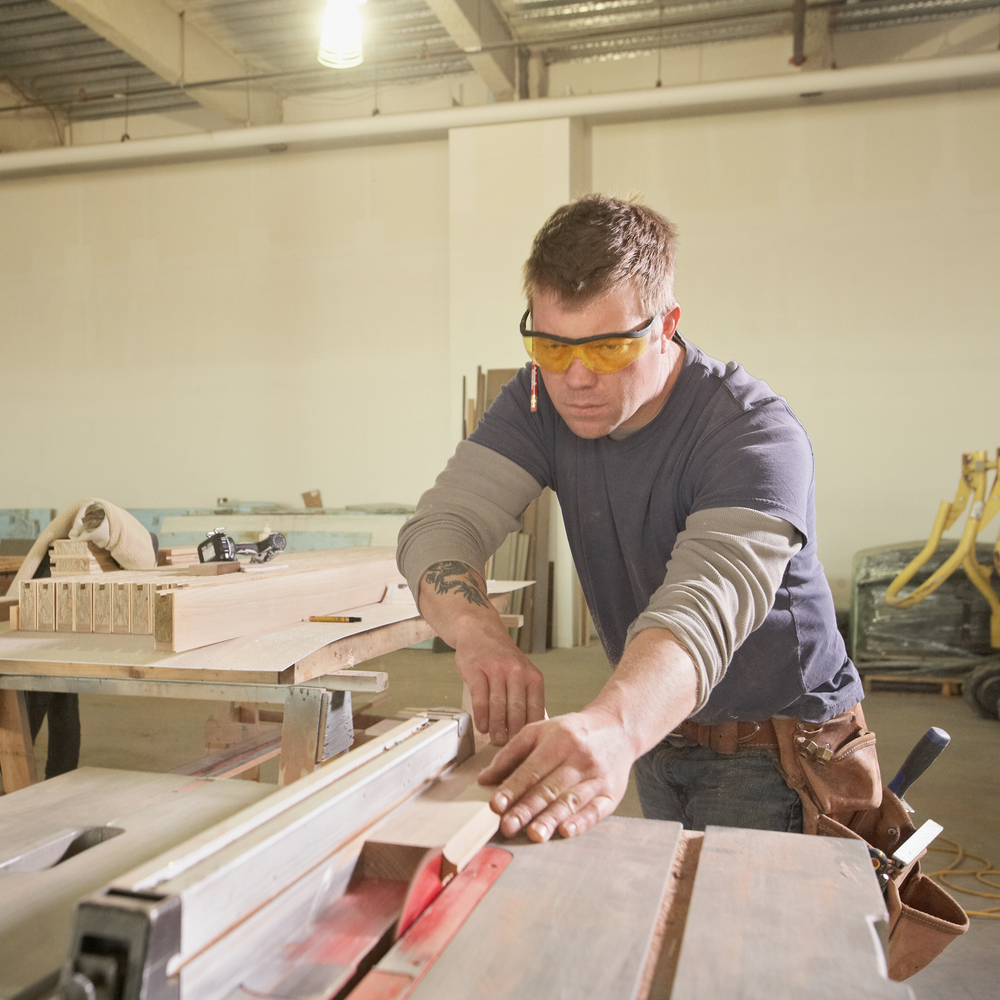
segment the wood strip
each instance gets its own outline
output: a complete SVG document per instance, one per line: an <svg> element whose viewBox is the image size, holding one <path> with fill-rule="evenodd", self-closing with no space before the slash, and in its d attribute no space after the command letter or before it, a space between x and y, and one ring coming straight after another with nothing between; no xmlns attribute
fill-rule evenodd
<svg viewBox="0 0 1000 1000"><path fill-rule="evenodd" d="M320 689L295 688L286 699L282 729L282 746L279 767L279 785L287 785L314 771L318 762L322 757L322 749L326 731L324 707L329 708L328 693ZM327 696L326 707L323 697Z"/></svg>
<svg viewBox="0 0 1000 1000"><path fill-rule="evenodd" d="M263 732L241 743L181 766L171 769L170 773L204 778L221 779L230 777L255 767L281 753L281 731L277 731Z"/></svg>
<svg viewBox="0 0 1000 1000"><path fill-rule="evenodd" d="M0 765L5 793L10 793L27 787L36 782L36 767L24 692L18 691L0 690Z"/></svg>

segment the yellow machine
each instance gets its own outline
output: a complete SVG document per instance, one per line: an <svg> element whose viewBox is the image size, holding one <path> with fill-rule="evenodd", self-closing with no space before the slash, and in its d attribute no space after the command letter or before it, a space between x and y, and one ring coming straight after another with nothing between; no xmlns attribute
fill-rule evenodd
<svg viewBox="0 0 1000 1000"><path fill-rule="evenodd" d="M918 603L939 588L960 565L969 579L991 607L990 640L992 648L1000 650L1000 600L990 581L995 567L1000 576L1000 535L993 549L993 566L979 563L976 552L976 538L1000 508L1000 448L996 459L988 462L985 451L967 453L962 456L962 473L954 501L941 503L929 540L922 550L891 583L885 595L885 602L893 607L908 608ZM963 678L963 695L968 703L986 717L996 718L1000 712L1000 657L990 656ZM905 596L899 596L902 590L936 552L944 533L963 513L971 497L972 502L962 535L954 552L930 577ZM987 498L987 473L992 470L994 475L992 488Z"/></svg>
<svg viewBox="0 0 1000 1000"><path fill-rule="evenodd" d="M995 461L987 461L985 450L962 455L962 473L954 501L941 503L929 540L923 549L890 584L885 596L886 603L893 607L910 608L939 588L958 567L962 566L971 582L991 605L991 645L1000 650L1000 599L990 583L994 566L979 564L976 554L976 537L1000 509L1000 448ZM934 574L903 598L899 593L935 553L941 541L943 532L953 525L966 508L971 496L972 503L962 536L954 552ZM1000 535L992 553L994 563L1000 575ZM991 469L994 473L993 488L986 498L987 474Z"/></svg>

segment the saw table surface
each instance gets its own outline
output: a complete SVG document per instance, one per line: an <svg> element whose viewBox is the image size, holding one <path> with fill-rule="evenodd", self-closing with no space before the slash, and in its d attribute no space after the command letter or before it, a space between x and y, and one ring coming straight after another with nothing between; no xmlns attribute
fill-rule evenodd
<svg viewBox="0 0 1000 1000"><path fill-rule="evenodd" d="M240 782L189 782L176 776L82 769L0 801L0 1000L7 1000L48 977L30 996L47 997L66 949L74 901L102 887L156 884L157 900L177 894L183 924L176 948L190 941L190 956L179 960L179 1000L316 1000L411 997L415 1000L599 998L603 1000L776 1000L780 998L914 1000L909 987L886 979L883 945L887 913L862 842L711 826L704 834L681 831L680 824L611 816L581 837L538 844L496 835L482 852L509 858L460 920L441 932L476 861L445 885L373 967L340 993L320 987L336 971L331 942L302 953L295 944L334 912L337 890L360 855L362 840L390 841L395 810L374 825L354 815L361 794L393 800L411 751L389 739L383 772L375 757L355 771L335 764L282 790ZM417 780L397 811L421 801L430 809L438 788L442 805L461 799L483 760L477 757L428 784ZM285 874L286 891L274 879L295 859L309 814L323 833L344 822L344 850ZM246 863L253 894L272 884L273 901L248 902L242 924L225 874ZM457 746L453 723L438 723L410 737L421 752ZM110 827L124 832L59 861L68 836ZM267 979L277 960L281 981ZM245 856L238 837L248 837ZM294 967L296 953L307 965Z"/></svg>
<svg viewBox="0 0 1000 1000"><path fill-rule="evenodd" d="M65 955L75 903L80 897L94 891L124 871L136 866L274 792L273 786L240 781L194 781L181 775L144 773L84 767L0 799L0 998L6 1000L31 984L57 971ZM77 848L90 841L98 842L72 856L74 840ZM123 831L107 838L107 829Z"/></svg>

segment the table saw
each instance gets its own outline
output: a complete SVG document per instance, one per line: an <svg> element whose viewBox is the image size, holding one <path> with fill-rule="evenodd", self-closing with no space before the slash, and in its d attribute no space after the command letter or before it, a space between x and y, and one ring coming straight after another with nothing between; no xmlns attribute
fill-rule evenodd
<svg viewBox="0 0 1000 1000"><path fill-rule="evenodd" d="M286 787L85 768L0 798L0 999L37 1000L58 994L65 1000L303 1000L478 997L721 1000L725 997L913 1000L909 987L887 980L883 950L887 913L862 842L727 828L689 834L674 823L611 816L581 837L538 844L500 837L487 790L474 780L492 751L475 752L469 716L455 709L408 712L373 725L354 749Z"/></svg>

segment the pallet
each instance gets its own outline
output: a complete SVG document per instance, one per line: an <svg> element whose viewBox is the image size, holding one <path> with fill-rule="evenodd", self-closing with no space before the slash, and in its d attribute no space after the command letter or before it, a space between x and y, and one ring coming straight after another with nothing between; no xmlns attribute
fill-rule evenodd
<svg viewBox="0 0 1000 1000"><path fill-rule="evenodd" d="M963 679L961 676L941 677L893 672L895 673L871 673L863 675L863 682L866 693L878 692L921 693L937 694L948 697L961 696Z"/></svg>

